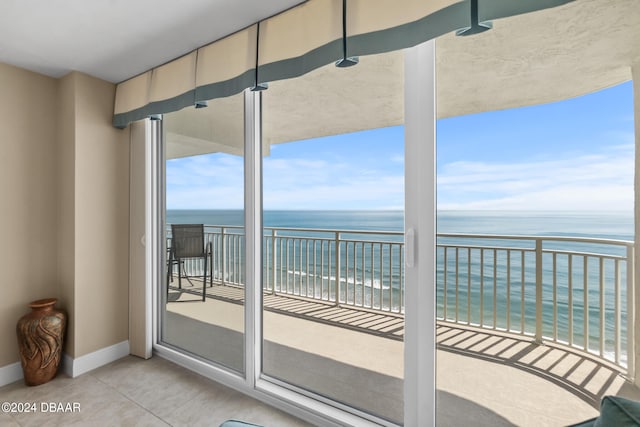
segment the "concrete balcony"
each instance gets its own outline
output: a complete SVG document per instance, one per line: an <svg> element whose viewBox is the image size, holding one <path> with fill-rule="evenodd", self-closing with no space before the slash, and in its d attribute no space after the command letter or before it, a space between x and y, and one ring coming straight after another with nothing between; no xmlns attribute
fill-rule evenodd
<svg viewBox="0 0 640 427"><path fill-rule="evenodd" d="M590 353L556 344L538 345L529 337L440 321L437 328L437 426L473 425L478 426L563 426L596 416L601 398L611 394L640 399L640 391L625 380L622 368ZM384 413L390 420L401 420L402 414L403 342L403 315L350 307L337 307L331 303L293 296L264 294L265 353L264 370L268 375L344 402L366 412ZM207 290L206 302L199 302L193 294L202 288L195 280L193 287L187 283L182 291L171 289L167 312L169 327L165 338L168 342L229 367L242 369L242 347L234 348L233 342L242 342L243 292L239 287L215 285ZM204 343L226 338L231 345L208 346Z"/></svg>

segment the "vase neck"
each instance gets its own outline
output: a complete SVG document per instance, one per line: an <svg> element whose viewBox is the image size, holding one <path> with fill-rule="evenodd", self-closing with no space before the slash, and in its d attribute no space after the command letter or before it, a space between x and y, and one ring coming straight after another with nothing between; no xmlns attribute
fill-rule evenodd
<svg viewBox="0 0 640 427"><path fill-rule="evenodd" d="M54 307L57 302L57 299L53 298L47 298L49 299L44 299L31 302L28 306L34 311L49 311L53 310Z"/></svg>

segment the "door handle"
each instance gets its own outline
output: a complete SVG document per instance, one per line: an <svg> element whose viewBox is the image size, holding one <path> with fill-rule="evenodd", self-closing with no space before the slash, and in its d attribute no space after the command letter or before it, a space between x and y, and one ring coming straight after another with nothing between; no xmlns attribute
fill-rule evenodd
<svg viewBox="0 0 640 427"><path fill-rule="evenodd" d="M409 268L413 267L415 263L415 231L413 228L409 228L405 233L405 266Z"/></svg>

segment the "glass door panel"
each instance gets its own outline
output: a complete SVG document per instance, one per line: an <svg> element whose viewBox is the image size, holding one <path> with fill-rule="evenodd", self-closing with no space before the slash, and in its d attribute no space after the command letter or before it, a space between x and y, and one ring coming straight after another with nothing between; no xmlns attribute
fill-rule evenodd
<svg viewBox="0 0 640 427"><path fill-rule="evenodd" d="M633 329L632 316L627 315L627 298L632 287L626 279L634 237L633 186L633 85L621 76L608 81L606 90L589 75L575 70L584 56L606 65L606 55L619 47L608 38L596 38L603 48L597 53L591 51L591 27L583 22L566 34L546 18L555 12L540 11L496 21L492 32L467 38L448 34L437 40L438 104L449 116L438 121L437 277L436 282L438 418L442 425L570 425L598 415L596 408L604 395L620 392L613 378L628 370L628 331ZM548 45L543 56L535 54L532 41L510 36L538 22L538 32L559 45ZM591 12L576 2L574 12L588 17ZM594 12L605 28L617 25ZM498 57L500 72L490 65ZM562 53L571 45L572 56ZM566 73L576 78L561 78Z"/></svg>
<svg viewBox="0 0 640 427"><path fill-rule="evenodd" d="M296 79L270 83L269 89L263 93L263 353L263 373L302 392L398 423L403 421L404 281L404 161L403 56L402 51L360 58L359 66L343 69L330 64Z"/></svg>
<svg viewBox="0 0 640 427"><path fill-rule="evenodd" d="M165 279L166 301L163 312L162 331L163 342L198 357L239 372L244 372L244 285L245 281L244 248L244 118L243 93L235 96L209 101L207 108L189 108L165 115L163 123L165 147L166 187L167 273ZM196 225L181 232L180 224Z"/></svg>

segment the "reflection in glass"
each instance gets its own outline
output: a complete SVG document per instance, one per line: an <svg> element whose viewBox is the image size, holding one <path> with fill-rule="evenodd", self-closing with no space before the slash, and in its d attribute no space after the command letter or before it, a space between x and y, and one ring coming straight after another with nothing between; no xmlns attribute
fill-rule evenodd
<svg viewBox="0 0 640 427"><path fill-rule="evenodd" d="M166 301L163 312L162 341L193 355L239 372L244 372L244 177L243 93L235 96L208 101L208 108L189 108L165 115L163 124L165 145L167 250ZM190 223L186 237L174 227ZM177 256L186 250L188 257ZM203 284L205 268L207 277ZM205 291L204 302L202 292L204 286Z"/></svg>
<svg viewBox="0 0 640 427"><path fill-rule="evenodd" d="M266 375L298 388L397 423L403 421L404 279L403 263L404 195L403 59L401 51L362 58L358 66L340 70L332 64L295 79L271 83L268 91L263 92L263 224L263 370ZM374 79L382 73L386 78L381 86Z"/></svg>

